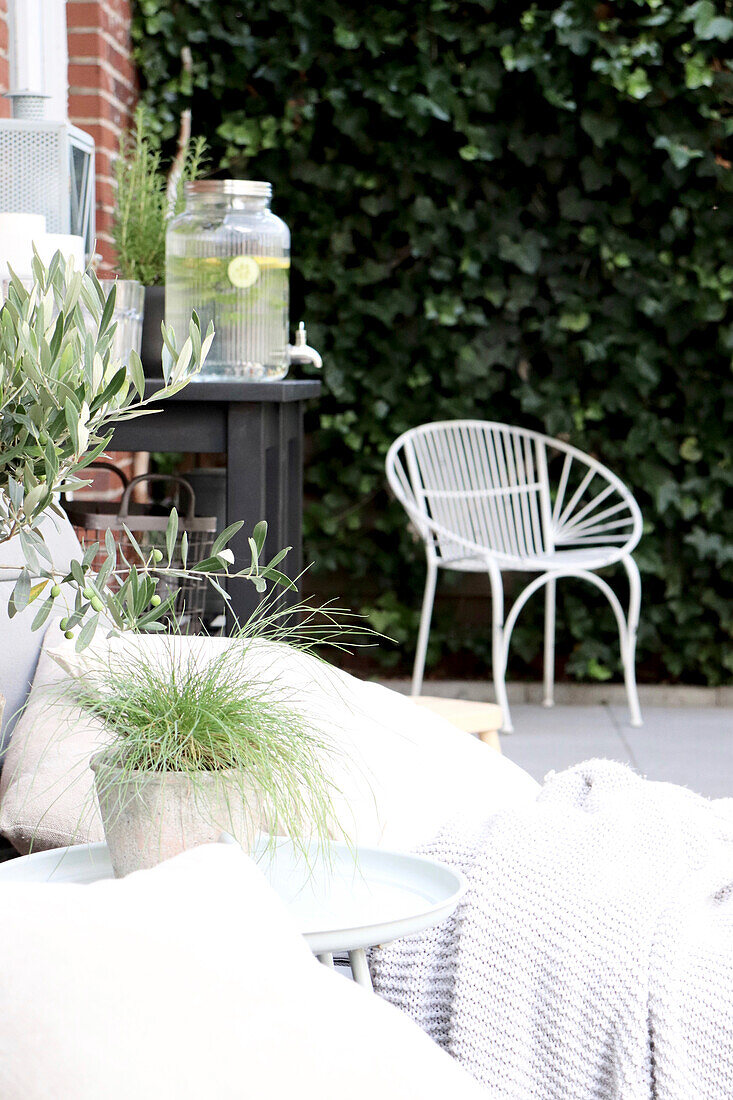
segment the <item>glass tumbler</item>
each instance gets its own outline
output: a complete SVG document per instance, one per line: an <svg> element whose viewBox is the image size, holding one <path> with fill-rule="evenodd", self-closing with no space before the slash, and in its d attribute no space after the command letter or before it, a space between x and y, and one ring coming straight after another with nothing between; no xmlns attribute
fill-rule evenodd
<svg viewBox="0 0 733 1100"><path fill-rule="evenodd" d="M116 287L115 301L112 320L117 323L111 350L112 359L128 365L130 352L133 349L139 356L141 347L144 300L144 287L137 280L113 279L102 279L100 282L106 296L110 293L112 286Z"/></svg>

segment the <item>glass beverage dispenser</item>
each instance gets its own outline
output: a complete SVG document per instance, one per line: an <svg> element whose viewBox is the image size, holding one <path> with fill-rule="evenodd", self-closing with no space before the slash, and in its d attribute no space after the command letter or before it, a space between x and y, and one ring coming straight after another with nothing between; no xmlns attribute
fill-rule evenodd
<svg viewBox="0 0 733 1100"><path fill-rule="evenodd" d="M291 362L308 362L321 366L319 354L307 346L305 330L301 322L294 347L289 344L289 296L290 234L287 225L270 210L271 184L262 181L212 180L185 184L186 209L169 224L166 239L166 323L173 326L179 348L187 336L191 310L197 310L203 333L212 321L216 335L199 378L207 380L277 380L285 377Z"/></svg>

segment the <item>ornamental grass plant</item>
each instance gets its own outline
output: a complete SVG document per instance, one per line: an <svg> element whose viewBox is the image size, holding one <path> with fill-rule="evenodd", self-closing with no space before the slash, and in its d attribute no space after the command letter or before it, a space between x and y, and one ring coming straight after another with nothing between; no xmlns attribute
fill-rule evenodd
<svg viewBox="0 0 733 1100"><path fill-rule="evenodd" d="M328 696L339 692L338 681L315 651L323 645L342 648L345 640L357 645L374 634L339 607L299 605L289 609L270 596L244 627L228 640L177 635L111 643L68 662L58 653L59 664L75 674L54 694L53 703L72 703L110 734L110 743L92 763L106 834L111 850L118 825L144 835L144 859L152 863L171 853L165 833L174 817L175 845L188 846L181 821L191 813L215 839L222 830L232 833L245 846L253 848L258 834L265 833L270 842L287 835L302 854L327 855L331 837L348 835L348 823L339 818L339 791L333 779L342 750L328 717ZM308 660L288 683L281 674L300 655ZM185 810L170 807L183 786Z"/></svg>
<svg viewBox="0 0 733 1100"><path fill-rule="evenodd" d="M332 784L326 763L337 749L325 731L316 729L279 683L244 672L251 639L237 640L213 658L166 643L163 648L126 650L101 663L75 682L73 696L88 714L102 722L115 735L112 745L104 753L105 766L101 791L97 772L97 791L101 801L109 787L135 786L145 776L181 775L189 778L194 799L210 773L229 773L233 802L250 807L252 833L262 829L270 836L287 835L296 840L314 840L324 849L336 826ZM150 841L155 842L156 818L150 820ZM237 822L237 807L231 805L231 820ZM229 821L211 822L227 829ZM200 812L208 813L203 796Z"/></svg>

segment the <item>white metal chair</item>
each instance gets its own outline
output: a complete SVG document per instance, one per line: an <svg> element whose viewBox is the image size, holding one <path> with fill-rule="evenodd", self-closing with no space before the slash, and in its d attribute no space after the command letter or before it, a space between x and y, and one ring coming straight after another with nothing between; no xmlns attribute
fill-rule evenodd
<svg viewBox="0 0 733 1100"><path fill-rule="evenodd" d="M489 573L492 597L492 659L495 693L504 715L503 732L513 730L504 681L511 633L526 601L545 586L544 705L553 706L556 581L569 576L593 583L609 600L617 622L632 727L642 725L635 676L635 649L641 597L640 571L630 555L642 533L642 516L636 501L621 481L603 465L572 446L539 433L494 422L459 420L420 425L402 434L389 449L385 465L389 484L425 543L427 574L412 682L412 696L421 692L438 569ZM628 576L630 596L627 616L612 588L594 572L620 561ZM505 619L502 574L505 570L539 574L522 590Z"/></svg>

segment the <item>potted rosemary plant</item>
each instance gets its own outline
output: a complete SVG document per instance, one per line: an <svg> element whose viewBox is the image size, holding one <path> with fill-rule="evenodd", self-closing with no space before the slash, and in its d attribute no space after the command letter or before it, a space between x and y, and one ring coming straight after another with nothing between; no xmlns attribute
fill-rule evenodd
<svg viewBox="0 0 733 1100"><path fill-rule="evenodd" d="M145 289L141 357L149 373L159 370L162 352L161 325L164 319L165 289L165 239L168 221L184 208L183 189L185 183L199 178L205 156L205 142L202 137L192 141L183 135L179 144L178 154L169 172L164 171L160 151L157 147L145 107L137 107L132 132L122 136L114 169L116 195L113 217L112 234L117 256L117 268L121 279L138 281Z"/></svg>

